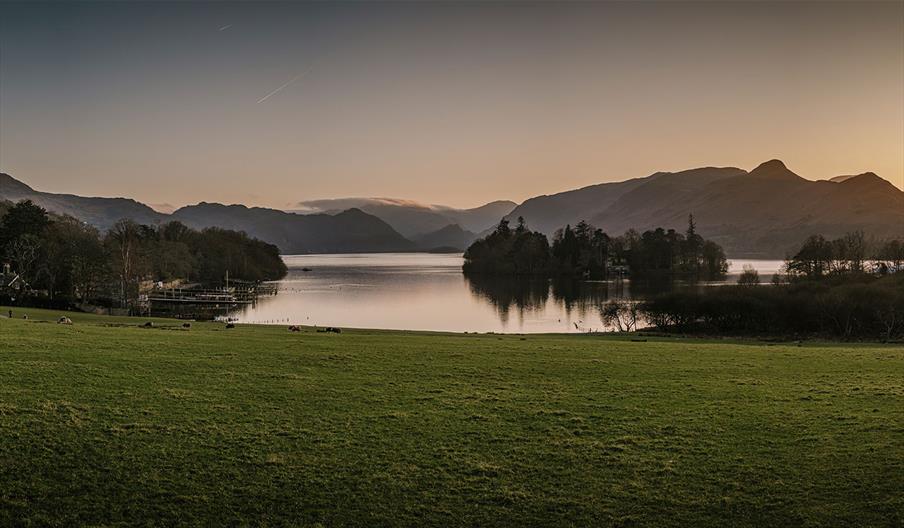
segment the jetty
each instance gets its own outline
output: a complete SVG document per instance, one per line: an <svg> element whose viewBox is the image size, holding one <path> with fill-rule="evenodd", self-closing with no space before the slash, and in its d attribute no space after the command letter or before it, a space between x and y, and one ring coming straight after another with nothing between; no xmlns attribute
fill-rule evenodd
<svg viewBox="0 0 904 528"><path fill-rule="evenodd" d="M219 315L224 315L243 306L253 305L261 296L275 295L276 291L275 285L267 283L241 282L233 281L232 285L215 288L205 287L201 285L187 285L177 288L153 288L141 300L144 309L149 315L160 316L189 317L195 319L212 319Z"/></svg>

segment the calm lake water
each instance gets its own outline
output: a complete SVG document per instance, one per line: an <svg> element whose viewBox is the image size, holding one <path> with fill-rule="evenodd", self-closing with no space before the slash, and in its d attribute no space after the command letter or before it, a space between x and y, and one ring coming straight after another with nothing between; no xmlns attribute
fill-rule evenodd
<svg viewBox="0 0 904 528"><path fill-rule="evenodd" d="M289 270L287 277L277 283L278 293L232 314L239 322L267 324L296 324L360 328L484 332L530 333L545 332L580 332L605 330L599 315L599 305L610 297L641 297L655 288L637 285L632 289L628 282L576 281L539 281L507 280L496 277L476 280L464 276L461 271L462 259L460 254L403 253L399 254L352 254L284 256ZM743 265L750 264L759 270L763 283L783 265L781 261L735 260L726 282L734 282Z"/></svg>

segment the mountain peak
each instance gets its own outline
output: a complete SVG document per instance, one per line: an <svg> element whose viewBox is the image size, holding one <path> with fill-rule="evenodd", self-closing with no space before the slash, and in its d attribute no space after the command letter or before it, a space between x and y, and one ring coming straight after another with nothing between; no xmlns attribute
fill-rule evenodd
<svg viewBox="0 0 904 528"><path fill-rule="evenodd" d="M788 169L784 162L778 159L772 159L762 163L751 172L762 171L777 171L782 170L787 171Z"/></svg>
<svg viewBox="0 0 904 528"><path fill-rule="evenodd" d="M361 209L357 207L352 207L331 216L359 217L365 217L372 216L367 213Z"/></svg>
<svg viewBox="0 0 904 528"><path fill-rule="evenodd" d="M0 190L8 192L35 192L32 188L26 184L14 178L6 173L0 173Z"/></svg>
<svg viewBox="0 0 904 528"><path fill-rule="evenodd" d="M798 175L789 169L781 160L773 159L762 163L750 172L749 175L754 177L774 179L791 179L798 180L803 179Z"/></svg>
<svg viewBox="0 0 904 528"><path fill-rule="evenodd" d="M872 172L866 172L861 174L843 177L832 178L831 180L846 186L855 187L888 187L895 188L891 183Z"/></svg>

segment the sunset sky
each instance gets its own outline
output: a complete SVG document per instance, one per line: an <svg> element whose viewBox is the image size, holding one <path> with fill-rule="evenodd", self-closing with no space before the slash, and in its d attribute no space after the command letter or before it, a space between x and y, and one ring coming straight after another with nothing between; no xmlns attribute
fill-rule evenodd
<svg viewBox="0 0 904 528"><path fill-rule="evenodd" d="M128 196L152 204L181 205L205 200L282 207L304 200L353 196L383 196L472 207L494 199L516 200L592 184L706 165L752 167L769 158L781 158L792 170L812 180L871 170L904 189L904 2L669 3L130 3L0 4L0 169L40 190L102 196Z"/></svg>

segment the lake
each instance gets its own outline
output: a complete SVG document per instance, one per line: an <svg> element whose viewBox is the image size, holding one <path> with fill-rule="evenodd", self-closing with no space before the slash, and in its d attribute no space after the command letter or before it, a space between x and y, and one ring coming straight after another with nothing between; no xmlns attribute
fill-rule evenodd
<svg viewBox="0 0 904 528"><path fill-rule="evenodd" d="M599 315L598 306L610 297L641 297L652 290L648 287L633 286L627 281L533 281L498 278L467 279L461 272L462 258L461 254L389 253L284 256L289 271L285 279L277 282L277 295L262 298L253 306L245 307L232 314L239 322L265 324L295 324L360 328L478 332L534 333L543 332L580 332L605 330ZM781 268L782 261L752 260L734 260L726 282L734 282L745 263L759 270L763 283Z"/></svg>

